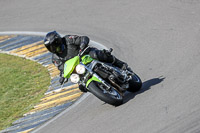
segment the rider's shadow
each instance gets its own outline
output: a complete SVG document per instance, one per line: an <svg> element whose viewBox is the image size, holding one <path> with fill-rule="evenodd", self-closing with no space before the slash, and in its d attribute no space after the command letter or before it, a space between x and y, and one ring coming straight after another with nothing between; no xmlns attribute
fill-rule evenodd
<svg viewBox="0 0 200 133"><path fill-rule="evenodd" d="M124 103L126 103L130 100L134 98L135 96L148 90L152 88L151 87L160 83L164 81L165 78L161 76L162 77L156 78L155 78L148 80L144 82L143 81L142 87L140 91L134 93L128 92L126 93L124 99Z"/></svg>

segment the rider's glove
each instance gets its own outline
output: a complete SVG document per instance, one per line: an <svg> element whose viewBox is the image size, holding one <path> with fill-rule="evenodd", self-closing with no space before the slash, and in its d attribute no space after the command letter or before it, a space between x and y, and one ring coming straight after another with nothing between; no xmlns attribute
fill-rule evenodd
<svg viewBox="0 0 200 133"><path fill-rule="evenodd" d="M61 85L65 82L69 81L68 80L67 78L61 77L60 77L59 81Z"/></svg>
<svg viewBox="0 0 200 133"><path fill-rule="evenodd" d="M59 81L61 85L62 85L65 79L64 77L60 77Z"/></svg>

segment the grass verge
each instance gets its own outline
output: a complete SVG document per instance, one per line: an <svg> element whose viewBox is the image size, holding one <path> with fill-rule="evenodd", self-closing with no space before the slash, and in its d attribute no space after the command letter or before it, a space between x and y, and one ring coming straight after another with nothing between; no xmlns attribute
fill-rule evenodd
<svg viewBox="0 0 200 133"><path fill-rule="evenodd" d="M10 126L12 122L21 117L25 113L32 109L35 104L39 102L42 97L43 97L45 92L50 84L50 77L47 69L45 68L41 65L33 61L18 57L10 55L4 54L0 54L0 130L4 129Z"/></svg>

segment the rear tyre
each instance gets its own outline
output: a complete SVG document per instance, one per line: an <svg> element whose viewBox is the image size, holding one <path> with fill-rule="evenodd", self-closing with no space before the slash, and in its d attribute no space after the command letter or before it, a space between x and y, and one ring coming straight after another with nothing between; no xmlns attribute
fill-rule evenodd
<svg viewBox="0 0 200 133"><path fill-rule="evenodd" d="M138 75L136 74L135 73L132 77L132 80L129 81L129 88L127 90L131 92L136 92L140 90L142 86L142 82Z"/></svg>
<svg viewBox="0 0 200 133"><path fill-rule="evenodd" d="M88 88L90 92L96 96L96 97L105 102L112 105L117 106L121 105L123 103L123 99L121 95L120 96L119 92L114 89L110 89L112 90L110 91L109 92L100 87L101 83L94 81L93 81L89 84Z"/></svg>

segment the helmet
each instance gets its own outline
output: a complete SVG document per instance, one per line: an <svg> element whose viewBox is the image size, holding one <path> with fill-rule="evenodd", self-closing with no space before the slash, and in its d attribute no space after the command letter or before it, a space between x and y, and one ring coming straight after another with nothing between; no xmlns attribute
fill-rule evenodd
<svg viewBox="0 0 200 133"><path fill-rule="evenodd" d="M52 53L58 53L62 52L63 46L61 45L63 45L61 36L55 31L54 31L47 33L47 34L44 39L44 44L47 49Z"/></svg>

